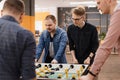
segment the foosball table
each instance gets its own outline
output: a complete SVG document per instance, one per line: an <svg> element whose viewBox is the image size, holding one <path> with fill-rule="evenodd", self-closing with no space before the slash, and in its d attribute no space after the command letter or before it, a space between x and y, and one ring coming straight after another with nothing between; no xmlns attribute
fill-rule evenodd
<svg viewBox="0 0 120 80"><path fill-rule="evenodd" d="M82 64L54 64L40 63L36 63L36 70L37 80L60 80L58 79L63 80L77 80L79 77L80 79L80 77L85 71L88 67L88 65Z"/></svg>

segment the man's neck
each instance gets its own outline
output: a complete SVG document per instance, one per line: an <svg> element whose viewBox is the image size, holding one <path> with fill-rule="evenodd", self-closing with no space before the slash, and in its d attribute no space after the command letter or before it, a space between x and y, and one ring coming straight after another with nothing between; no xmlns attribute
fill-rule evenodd
<svg viewBox="0 0 120 80"><path fill-rule="evenodd" d="M50 32L51 37L53 38L56 31L56 28L54 31Z"/></svg>
<svg viewBox="0 0 120 80"><path fill-rule="evenodd" d="M85 24L84 20L79 26L78 24L78 27L83 28Z"/></svg>
<svg viewBox="0 0 120 80"><path fill-rule="evenodd" d="M4 11L3 13L2 11L2 16L8 15L14 17L16 20L17 21L19 22L19 16L21 15L16 15L12 13L9 11Z"/></svg>
<svg viewBox="0 0 120 80"><path fill-rule="evenodd" d="M110 10L110 15L113 14L114 10L115 11L117 4L117 2L113 2L111 5Z"/></svg>

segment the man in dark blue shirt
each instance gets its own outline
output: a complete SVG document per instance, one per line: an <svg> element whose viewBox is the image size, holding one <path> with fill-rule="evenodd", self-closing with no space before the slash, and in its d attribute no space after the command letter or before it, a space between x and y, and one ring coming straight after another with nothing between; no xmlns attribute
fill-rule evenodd
<svg viewBox="0 0 120 80"><path fill-rule="evenodd" d="M22 22L22 20L23 16L25 7L24 8L24 4L22 0L6 0L4 4L3 9L1 12L0 25L0 80L20 80L21 77L22 79L23 80L36 80L35 75L36 77L35 72L34 58L35 56L35 46L36 48L35 40L32 33L24 29L18 24Z"/></svg>
<svg viewBox="0 0 120 80"><path fill-rule="evenodd" d="M78 6L80 7L73 8L71 12L72 14L72 18L73 24L68 27L68 32L67 30L68 36L70 49L73 59L73 63L77 63L82 64L86 63L89 64L93 62L93 58L95 53L97 49L99 44L98 41L98 36L96 27L90 24L85 22L85 8L82 6Z"/></svg>

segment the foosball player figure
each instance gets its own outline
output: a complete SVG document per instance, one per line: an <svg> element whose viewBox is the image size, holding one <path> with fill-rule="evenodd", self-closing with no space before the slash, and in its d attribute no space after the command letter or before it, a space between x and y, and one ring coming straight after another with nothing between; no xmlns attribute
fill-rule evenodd
<svg viewBox="0 0 120 80"><path fill-rule="evenodd" d="M41 75L39 74L41 73L36 71L36 75Z"/></svg>
<svg viewBox="0 0 120 80"><path fill-rule="evenodd" d="M72 76L72 79L70 80L76 80L76 77L74 73Z"/></svg>
<svg viewBox="0 0 120 80"><path fill-rule="evenodd" d="M66 78L68 78L68 69L65 69Z"/></svg>
<svg viewBox="0 0 120 80"><path fill-rule="evenodd" d="M48 70L48 66L47 68L45 65L44 70Z"/></svg>
<svg viewBox="0 0 120 80"><path fill-rule="evenodd" d="M41 71L39 72L44 72L44 69L42 68L38 69Z"/></svg>
<svg viewBox="0 0 120 80"><path fill-rule="evenodd" d="M48 70L47 68L48 72L51 72L51 69L48 68Z"/></svg>
<svg viewBox="0 0 120 80"><path fill-rule="evenodd" d="M71 68L72 70L74 67L74 65L70 65L69 69L68 68L68 72Z"/></svg>
<svg viewBox="0 0 120 80"><path fill-rule="evenodd" d="M41 77L43 76L39 73L41 72L36 72L36 75L40 77Z"/></svg>
<svg viewBox="0 0 120 80"><path fill-rule="evenodd" d="M80 70L77 70L77 74L79 80L80 77Z"/></svg>
<svg viewBox="0 0 120 80"><path fill-rule="evenodd" d="M84 72L83 71L83 66L80 66L80 73Z"/></svg>
<svg viewBox="0 0 120 80"><path fill-rule="evenodd" d="M61 79L62 75L63 74L58 74L58 77L57 78Z"/></svg>
<svg viewBox="0 0 120 80"><path fill-rule="evenodd" d="M44 77L39 73L38 77L39 76L40 77Z"/></svg>
<svg viewBox="0 0 120 80"><path fill-rule="evenodd" d="M44 69L47 70L48 68L47 64L46 66L45 64Z"/></svg>

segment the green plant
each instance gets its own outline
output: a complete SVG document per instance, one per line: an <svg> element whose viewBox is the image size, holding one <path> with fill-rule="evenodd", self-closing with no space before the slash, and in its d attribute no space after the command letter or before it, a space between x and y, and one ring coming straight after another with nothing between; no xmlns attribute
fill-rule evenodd
<svg viewBox="0 0 120 80"><path fill-rule="evenodd" d="M104 40L104 39L106 35L106 34L107 33L103 32L100 34L99 35L100 40Z"/></svg>

